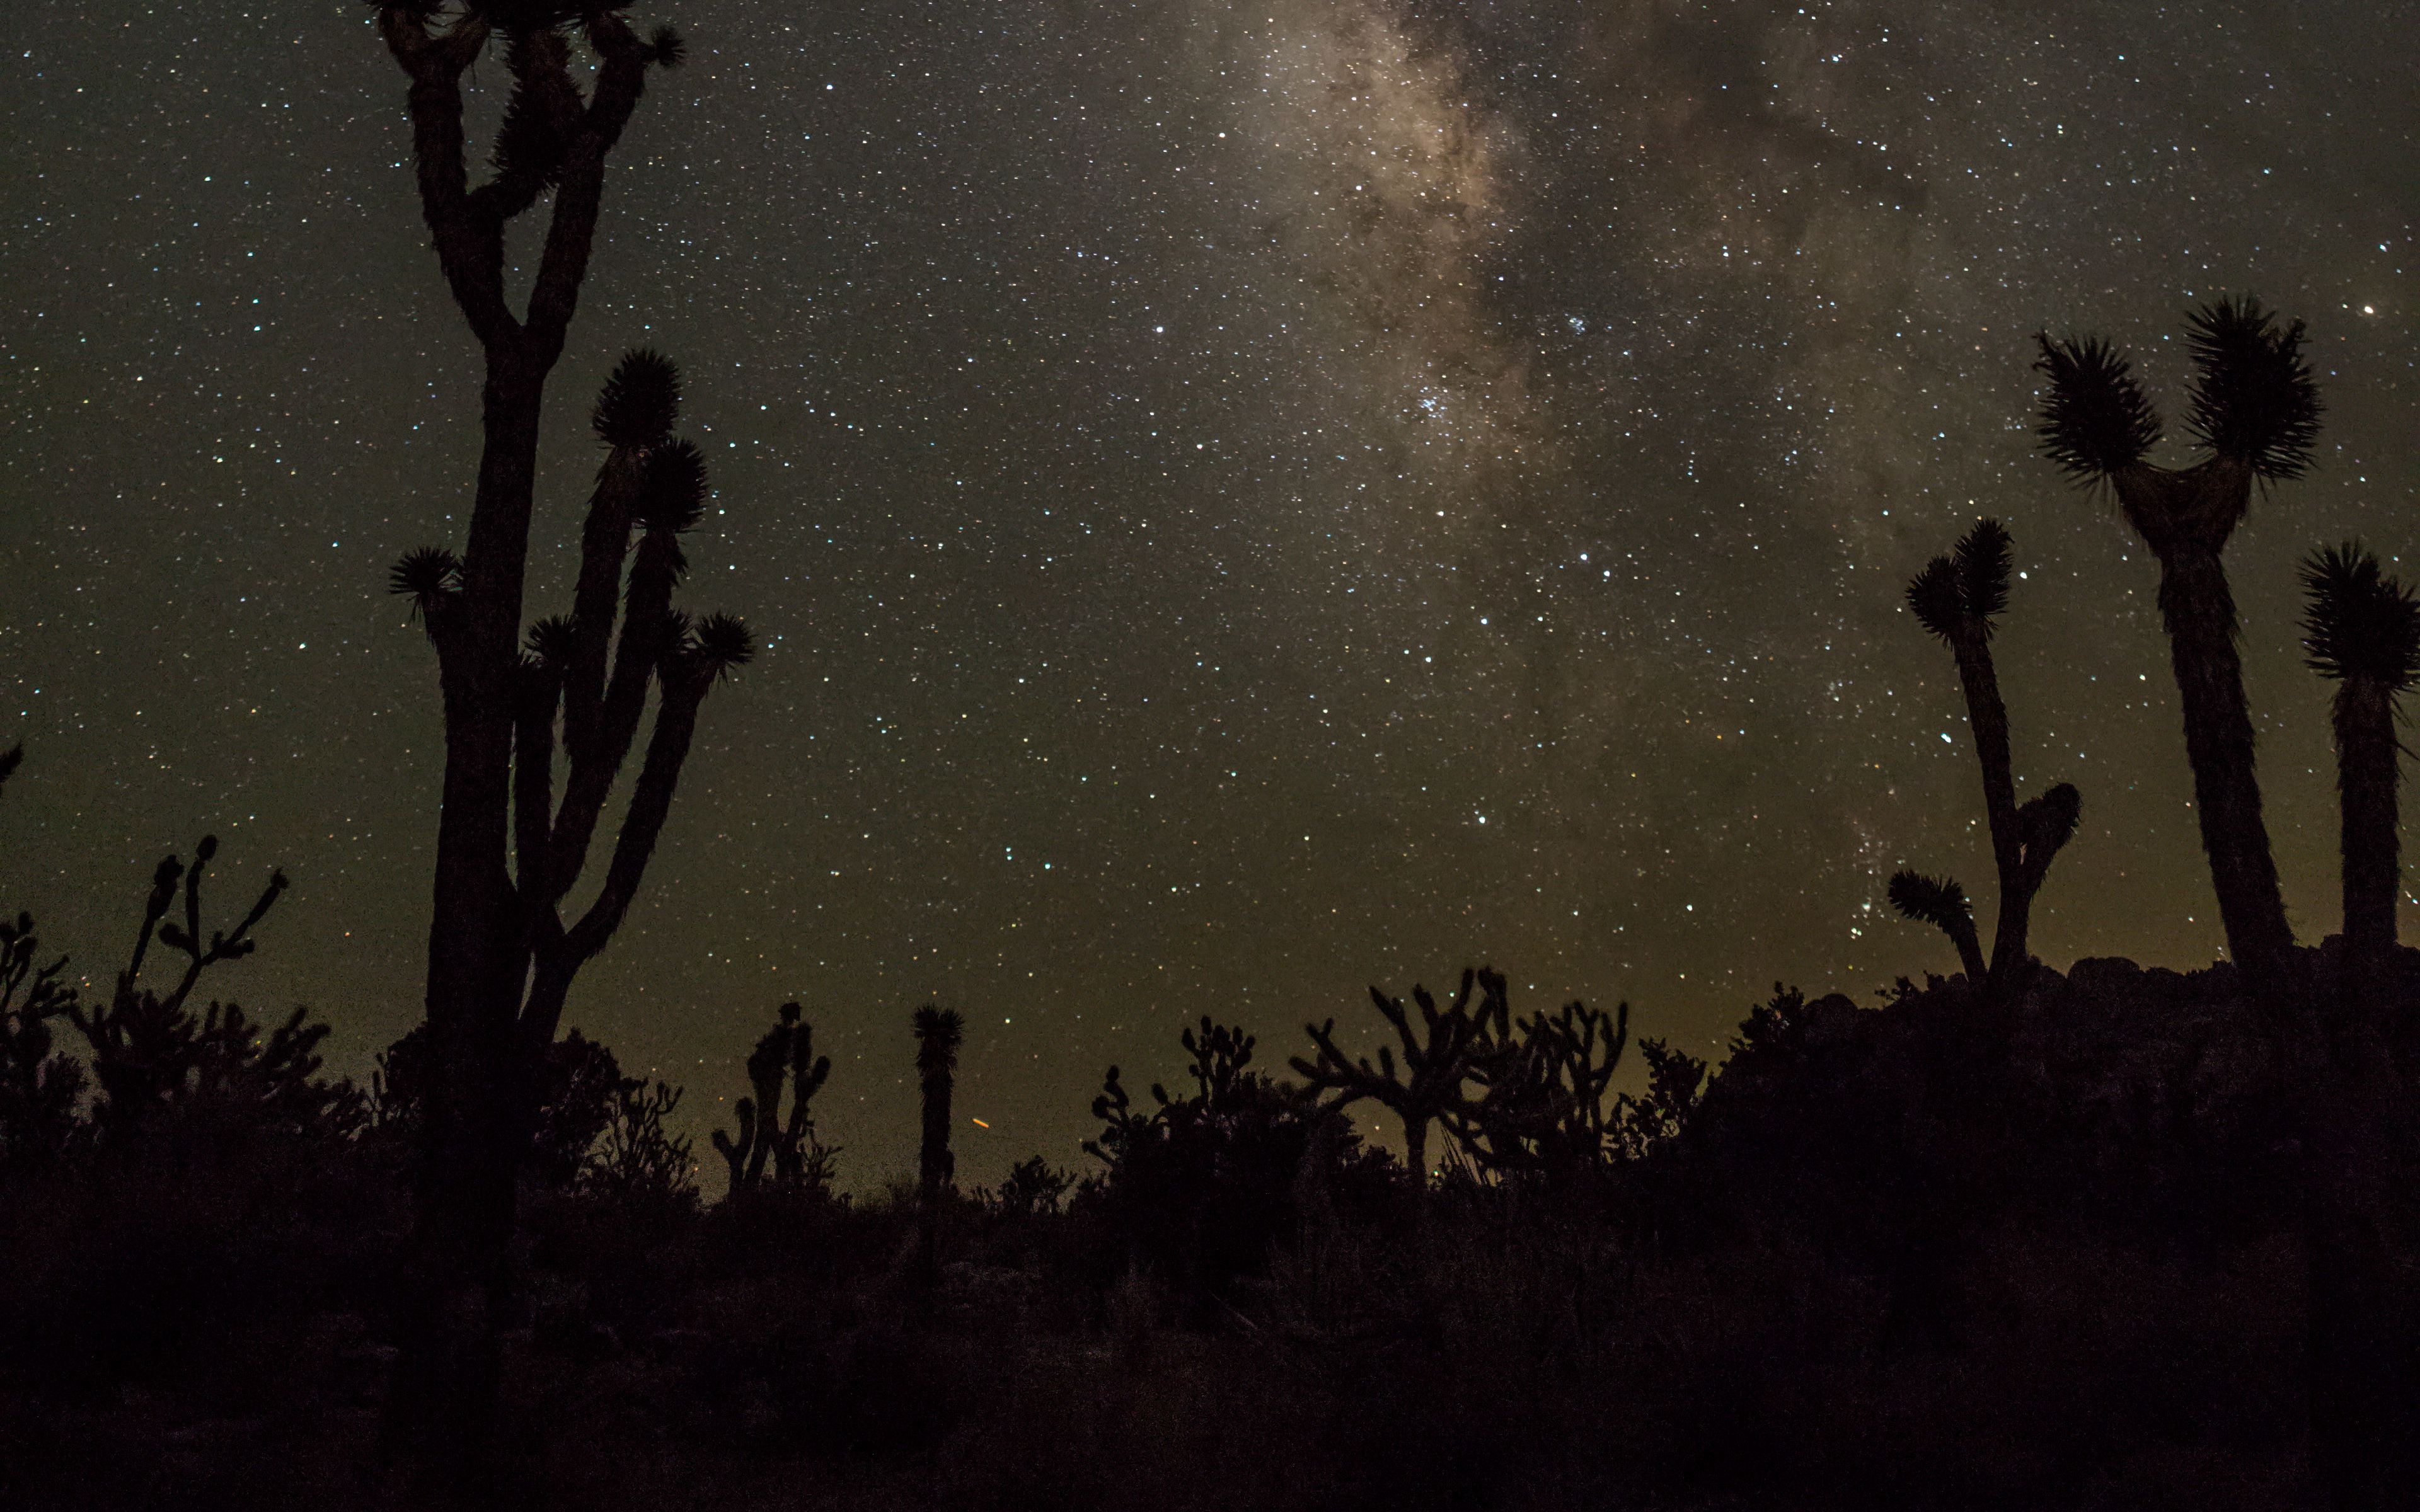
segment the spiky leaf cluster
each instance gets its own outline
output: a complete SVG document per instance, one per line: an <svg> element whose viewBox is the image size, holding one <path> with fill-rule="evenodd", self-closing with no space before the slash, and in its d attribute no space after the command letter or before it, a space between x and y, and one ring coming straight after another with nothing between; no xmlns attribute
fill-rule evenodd
<svg viewBox="0 0 2420 1512"><path fill-rule="evenodd" d="M2354 541L2313 551L2301 565L2300 575L2306 597L2303 641L2310 668L2329 679L2371 682L2398 692L2411 687L2420 672L2420 599L2399 580L2384 575L2378 558Z"/></svg>
<svg viewBox="0 0 2420 1512"><path fill-rule="evenodd" d="M2322 408L2303 347L2305 326L2298 319L2281 327L2257 300L2248 297L2222 300L2194 312L2187 319L2187 343L2198 373L2189 403L2189 427L2198 443L2221 456L2244 463L2264 478L2284 480L2301 477L2312 463Z"/></svg>
<svg viewBox="0 0 2420 1512"><path fill-rule="evenodd" d="M690 441L682 440L656 445L646 459L637 511L638 518L648 530L675 532L690 530L702 517L707 494L707 473L702 452Z"/></svg>
<svg viewBox="0 0 2420 1512"><path fill-rule="evenodd" d="M955 1009L943 1009L928 1004L918 1008L912 1014L911 1028L918 1046L917 1066L920 1072L954 1070L964 1034L964 1016Z"/></svg>
<svg viewBox="0 0 2420 1512"><path fill-rule="evenodd" d="M528 655L541 666L559 672L568 667L578 646L578 630L569 616L556 615L542 619L530 626L525 637Z"/></svg>
<svg viewBox="0 0 2420 1512"><path fill-rule="evenodd" d="M711 613L698 623L689 639L690 651L700 666L716 678L723 677L752 660L755 651L752 633L742 618L725 613Z"/></svg>
<svg viewBox="0 0 2420 1512"><path fill-rule="evenodd" d="M640 348L626 353L603 385L592 414L592 427L602 441L615 447L649 448L663 444L676 421L681 398L680 375L674 362L651 349Z"/></svg>
<svg viewBox="0 0 2420 1512"><path fill-rule="evenodd" d="M2140 461L2162 437L2163 425L2124 357L2101 337L2057 341L2038 334L2040 355L2034 367L2050 381L2039 431L2042 452L2078 481L2090 485Z"/></svg>
<svg viewBox="0 0 2420 1512"><path fill-rule="evenodd" d="M412 598L415 611L425 613L460 587L461 563L455 553L443 548L428 547L409 551L390 571L389 593Z"/></svg>
<svg viewBox="0 0 2420 1512"><path fill-rule="evenodd" d="M1887 886L1888 900L1902 916L1955 934L1961 926L1972 923L1972 906L1961 884L1954 879L1931 877L1910 871L1895 872Z"/></svg>
<svg viewBox="0 0 2420 1512"><path fill-rule="evenodd" d="M1910 609L1927 631L1952 644L1969 633L1988 641L1997 617L2007 609L2012 559L2010 535L1997 519L1984 518L1960 541L1952 553L1936 556L1909 583L1904 593Z"/></svg>

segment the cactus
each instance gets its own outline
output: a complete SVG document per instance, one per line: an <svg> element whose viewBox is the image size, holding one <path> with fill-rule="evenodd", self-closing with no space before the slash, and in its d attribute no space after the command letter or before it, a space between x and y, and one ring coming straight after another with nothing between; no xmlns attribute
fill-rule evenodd
<svg viewBox="0 0 2420 1512"><path fill-rule="evenodd" d="M1395 1112L1404 1128L1405 1167L1422 1186L1428 1180L1427 1138L1431 1125L1446 1115L1463 1109L1477 1054L1485 1042L1486 1015L1502 1011L1504 979L1488 969L1465 969L1451 1007L1441 1011L1425 988L1416 984L1412 995L1421 1018L1416 1030L1403 1002L1372 986L1369 995L1381 1016L1393 1029L1404 1049L1400 1072L1392 1046L1380 1045L1375 1066L1366 1057L1352 1061L1333 1042L1335 1020L1304 1026L1315 1048L1315 1059L1291 1058L1291 1066L1313 1090L1338 1093L1335 1105L1341 1108L1366 1097ZM1474 988L1483 982L1487 991L1477 1012L1470 1006Z"/></svg>
<svg viewBox="0 0 2420 1512"><path fill-rule="evenodd" d="M21 913L13 922L0 916L0 1167L44 1159L65 1151L78 1130L77 1111L86 1084L83 1066L68 1056L54 1052L50 1019L63 1016L76 1000L76 988L60 980L68 959L63 955L42 965L40 942L31 914ZM22 743L0 754L0 787L19 768L24 751Z"/></svg>
<svg viewBox="0 0 2420 1512"><path fill-rule="evenodd" d="M830 1075L830 1057L814 1056L812 1025L801 1018L801 1006L796 1000L780 1006L778 1021L758 1041L747 1059L747 1072L754 1096L740 1098L735 1107L737 1137L717 1130L710 1138L729 1167L732 1192L754 1186L762 1180L769 1159L776 1180L788 1185L805 1180L813 1156L823 1149L813 1142L812 1100ZM780 1112L785 1081L791 1091L786 1122Z"/></svg>
<svg viewBox="0 0 2420 1512"><path fill-rule="evenodd" d="M1442 1119L1463 1149L1481 1169L1500 1176L1536 1176L1555 1184L1566 1184L1600 1170L1608 1156L1612 1121L1606 1096L1628 1041L1629 1005L1622 1001L1611 1014L1574 1001L1552 1015L1542 1011L1526 1020L1512 1021L1499 986L1482 1016L1484 1042L1474 1057L1472 1078L1482 1091Z"/></svg>
<svg viewBox="0 0 2420 1512"><path fill-rule="evenodd" d="M93 1114L96 1136L122 1140L190 1107L207 1105L255 1129L349 1134L367 1118L366 1101L349 1082L322 1080L318 1047L331 1030L299 1007L275 1025L253 1021L238 1004L211 1002L196 1012L190 1001L206 971L254 953L253 932L289 886L283 872L273 871L259 897L232 931L211 931L205 942L201 921L203 879L218 847L213 837L203 838L190 868L172 854L156 867L135 944L106 1001L89 1006L71 998L61 1009L85 1043L98 1093ZM187 958L175 985L163 994L142 984L142 974L155 942ZM167 916L181 895L181 922Z"/></svg>

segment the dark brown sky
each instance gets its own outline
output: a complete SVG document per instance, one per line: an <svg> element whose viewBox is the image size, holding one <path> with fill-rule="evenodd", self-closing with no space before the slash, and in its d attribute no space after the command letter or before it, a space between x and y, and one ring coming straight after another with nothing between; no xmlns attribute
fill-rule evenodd
<svg viewBox="0 0 2420 1512"><path fill-rule="evenodd" d="M1810 4L987 0L818 7L704 0L675 9L692 61L649 94L609 181L607 233L563 369L536 547L552 594L593 464L584 408L616 352L647 342L683 360L719 495L691 548L691 605L746 612L768 654L713 702L650 885L569 1016L714 1114L776 1002L802 997L836 1060L823 1123L854 1182L907 1170L913 1144L906 1011L931 996L969 1011L960 1170L979 1181L1037 1149L1071 1165L1103 1065L1172 1076L1177 1026L1205 1011L1247 1024L1281 1060L1302 1022L1492 959L1528 1005L1629 997L1637 1027L1708 1052L1775 979L1856 993L1953 961L1944 941L1884 914L1882 882L1901 863L1950 869L1988 894L1989 864L1951 668L1898 608L1897 584L1982 510L2009 520L2025 571L2001 647L2025 790L2076 780L2086 819L2038 910L2038 949L2198 964L2219 949L2144 554L2029 451L2029 332L2095 328L2133 347L2173 414L2184 307L2243 289L2306 319L2331 413L2318 474L2262 501L2231 553L2288 899L2306 937L2335 919L2323 693L2292 655L2292 558L2352 532L2394 556L2414 548L2413 140L2405 6ZM1 739L30 747L0 816L0 897L101 975L116 965L151 862L209 828L223 836L224 903L279 863L297 886L225 989L257 1006L317 1004L349 1071L415 1017L437 768L433 663L382 579L403 549L460 539L477 370L416 221L396 74L356 6L23 0L0 69Z"/></svg>

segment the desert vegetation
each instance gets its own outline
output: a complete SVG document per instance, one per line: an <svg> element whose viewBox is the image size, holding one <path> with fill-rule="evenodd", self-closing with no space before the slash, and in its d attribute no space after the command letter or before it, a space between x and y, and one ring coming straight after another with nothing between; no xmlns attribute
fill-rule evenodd
<svg viewBox="0 0 2420 1512"><path fill-rule="evenodd" d="M1652 1036L1652 1006L1523 1003L1489 964L1450 962L1454 988L1373 984L1367 1021L1187 1025L1151 1068L1105 1067L1078 1168L1033 1155L992 1189L962 1186L952 1144L959 1057L984 1050L960 1007L885 1005L922 1108L914 1183L869 1193L816 1133L814 1106L836 1075L799 1001L716 1070L736 1099L711 1203L676 1113L692 1089L635 1076L572 1023L577 975L611 943L644 879L708 693L752 652L742 623L673 609L706 485L702 454L677 438L679 373L653 351L623 357L590 416L603 459L586 507L570 612L531 620L523 605L542 393L571 330L612 155L652 72L682 60L676 34L639 35L617 6L384 0L380 33L406 77L420 201L445 283L483 355L480 463L465 548L416 550L392 573L433 644L446 741L423 1017L361 1085L325 1071L328 1021L216 997L274 937L287 879L271 869L240 914L208 897L235 864L210 837L158 864L121 969L89 997L27 912L0 928L0 1505L1019 1507L1148 1502L1171 1508L2390 1508L2420 1484L2420 954L2398 945L2399 701L2420 672L2420 601L2357 542L2311 554L2300 653L2333 689L2344 922L2319 942L2294 939L2265 825L2226 550L2255 494L2309 469L2322 412L2300 327L2246 297L2188 313L2190 463L2155 463L2163 425L2126 356L2096 338L2040 339L2041 450L2151 548L2226 960L2191 971L2035 955L2031 914L2084 810L2071 784L2020 797L1993 637L2015 602L2011 532L1985 518L1908 582L1904 603L1954 660L1980 774L1996 921L1987 948L1963 882L1906 871L1889 881L1892 904L1949 938L1957 970L1914 970L1864 999L1775 983L1712 1065ZM512 81L487 181L470 187L460 80L484 56ZM541 255L521 310L505 298L505 227L545 203ZM616 792L625 814L598 873L590 863ZM1390 1121L1401 1154L1364 1138L1366 1113Z"/></svg>

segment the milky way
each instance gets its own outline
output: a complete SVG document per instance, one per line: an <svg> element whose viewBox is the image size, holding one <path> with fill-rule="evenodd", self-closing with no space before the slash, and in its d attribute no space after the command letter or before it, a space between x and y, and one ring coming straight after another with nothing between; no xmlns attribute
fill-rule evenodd
<svg viewBox="0 0 2420 1512"><path fill-rule="evenodd" d="M1775 980L1858 993L1955 962L1937 936L1886 916L1882 883L1900 864L1949 870L1988 894L1990 864L1952 669L1899 609L1898 584L1980 512L2009 521L2025 572L2000 645L2024 788L2077 781L2086 819L2037 908L2036 949L2197 964L2219 951L2146 559L2106 505L2063 487L2027 437L2033 331L2105 330L2133 348L2173 415L2184 375L2174 334L2193 301L2245 289L2306 320L2331 414L2319 471L2259 502L2232 553L2273 824L2297 928L2316 938L2336 915L2323 690L2294 659L2293 557L2351 532L2396 555L2416 544L2412 240L2420 109L2397 46L2413 17L2354 5L1985 7L1344 0L794 6L708 0L678 9L691 61L654 84L608 179L606 233L553 397L536 540L541 594L561 597L593 453L582 416L617 352L654 344L687 364L687 425L717 470L686 600L748 614L768 652L711 702L663 849L622 938L583 980L568 1015L714 1116L775 1003L801 997L836 1057L824 1129L858 1182L904 1170L912 1143L906 1010L929 996L970 1012L960 1168L979 1181L1037 1149L1070 1165L1102 1067L1171 1075L1177 1026L1205 1012L1248 1025L1280 1061L1304 1021L1493 960L1526 1006L1628 997L1638 1027L1707 1054ZM0 302L3 741L30 752L0 808L0 896L105 980L158 855L218 831L227 894L279 863L297 885L225 992L323 1010L349 1072L415 1017L439 752L432 659L382 581L402 550L460 538L475 441L476 356L442 289L411 195L400 76L343 0L258 10L30 0L0 70ZM489 59L474 112L492 122L504 73Z"/></svg>

